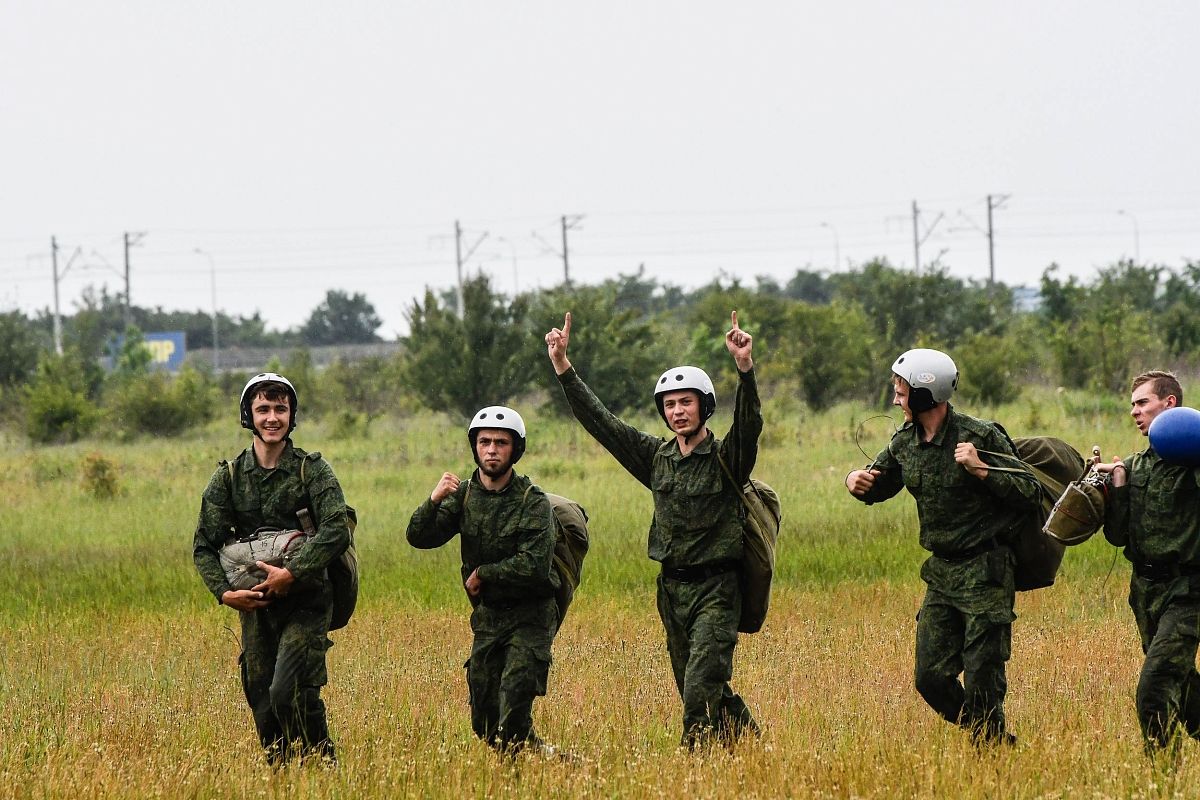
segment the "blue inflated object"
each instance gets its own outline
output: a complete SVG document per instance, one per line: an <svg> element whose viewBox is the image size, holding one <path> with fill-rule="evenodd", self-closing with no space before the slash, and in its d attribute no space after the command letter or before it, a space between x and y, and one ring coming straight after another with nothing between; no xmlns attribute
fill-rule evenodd
<svg viewBox="0 0 1200 800"><path fill-rule="evenodd" d="M1150 424L1148 435L1151 447L1165 462L1187 466L1200 466L1200 411L1189 407L1174 407L1160 412Z"/></svg>

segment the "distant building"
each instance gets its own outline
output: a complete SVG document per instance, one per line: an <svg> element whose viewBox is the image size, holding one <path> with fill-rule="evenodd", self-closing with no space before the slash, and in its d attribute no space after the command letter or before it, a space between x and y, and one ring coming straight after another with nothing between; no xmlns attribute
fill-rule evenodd
<svg viewBox="0 0 1200 800"><path fill-rule="evenodd" d="M1018 312L1034 312L1039 310L1042 305L1042 299L1039 287L1021 286L1012 287L1013 301L1014 310Z"/></svg>

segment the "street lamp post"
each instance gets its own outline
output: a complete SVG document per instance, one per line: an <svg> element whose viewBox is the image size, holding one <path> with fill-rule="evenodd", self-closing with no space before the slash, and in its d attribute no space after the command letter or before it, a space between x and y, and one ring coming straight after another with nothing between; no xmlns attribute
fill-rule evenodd
<svg viewBox="0 0 1200 800"><path fill-rule="evenodd" d="M1131 221L1133 226L1135 250L1134 253L1134 259L1135 263L1140 262L1140 232L1138 222L1136 217L1132 212L1123 209L1116 211L1120 215L1127 216Z"/></svg>
<svg viewBox="0 0 1200 800"><path fill-rule="evenodd" d="M213 368L215 374L219 369L218 313L216 287L215 262L211 254L204 250L197 247L194 252L207 258L210 266L211 299L212 305L212 334L213 356Z"/></svg>
<svg viewBox="0 0 1200 800"><path fill-rule="evenodd" d="M835 258L833 267L833 271L837 272L840 266L840 242L837 230L833 225L827 222L821 222L820 227L828 228L833 235L835 248Z"/></svg>

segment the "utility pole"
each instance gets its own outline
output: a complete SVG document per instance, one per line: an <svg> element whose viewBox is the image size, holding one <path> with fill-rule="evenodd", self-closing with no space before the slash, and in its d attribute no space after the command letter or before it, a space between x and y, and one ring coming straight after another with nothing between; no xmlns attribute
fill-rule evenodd
<svg viewBox="0 0 1200 800"><path fill-rule="evenodd" d="M462 251L462 239L463 231L458 220L455 220L456 271L457 275L457 301L460 320L464 317L465 313L462 270L464 262L473 254L478 247L488 237L488 232L484 231L464 255Z"/></svg>
<svg viewBox="0 0 1200 800"><path fill-rule="evenodd" d="M123 236L124 246L124 268L125 290L125 316L124 321L127 328L132 325L130 282L130 248L139 244L145 235L144 231L135 233L125 232Z"/></svg>
<svg viewBox="0 0 1200 800"><path fill-rule="evenodd" d="M1012 195L1003 195L998 197L990 194L986 196L987 208L987 230L989 261L989 284L994 284L995 280L994 237L993 216L993 210L1001 208L1005 201Z"/></svg>
<svg viewBox="0 0 1200 800"><path fill-rule="evenodd" d="M58 248L56 237L52 235L51 242L52 267L54 296L53 337L56 354L61 356L63 352L62 343L62 329L60 313L59 290L59 278L57 262Z"/></svg>
<svg viewBox="0 0 1200 800"><path fill-rule="evenodd" d="M52 270L54 295L53 333L55 352L59 355L63 355L62 334L62 326L60 308L60 298L59 285L61 278L65 276L78 256L82 253L81 248L77 247L60 273L58 269L58 259L59 247L55 236L51 237Z"/></svg>
<svg viewBox="0 0 1200 800"><path fill-rule="evenodd" d="M584 215L561 215L562 254L564 269L564 287L570 288L569 264L567 231L575 226L584 219Z"/></svg>
<svg viewBox="0 0 1200 800"><path fill-rule="evenodd" d="M463 302L464 304L463 291L462 268L462 255L461 248L462 230L459 222L456 218L455 223L456 272L456 294L459 317L461 320L464 313Z"/></svg>
<svg viewBox="0 0 1200 800"><path fill-rule="evenodd" d="M912 222L913 232L914 254L915 273L919 275L921 270L920 251L919 224L919 210L915 198L912 202Z"/></svg>
<svg viewBox="0 0 1200 800"><path fill-rule="evenodd" d="M921 244L931 235L933 231L944 216L944 213L939 213L938 217L928 226L923 235L920 232L920 211L916 200L912 200L912 207L913 233L915 268L916 275L919 275L921 270L920 249Z"/></svg>

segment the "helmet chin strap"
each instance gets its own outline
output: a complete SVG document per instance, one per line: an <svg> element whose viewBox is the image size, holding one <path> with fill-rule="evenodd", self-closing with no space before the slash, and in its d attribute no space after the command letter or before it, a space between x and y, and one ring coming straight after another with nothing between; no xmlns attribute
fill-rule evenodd
<svg viewBox="0 0 1200 800"><path fill-rule="evenodd" d="M705 423L701 421L692 432L684 435L683 438L685 444L691 444L694 438L701 437L701 434L706 433L707 429Z"/></svg>
<svg viewBox="0 0 1200 800"><path fill-rule="evenodd" d="M909 410L914 414L922 413L931 410L937 406L930 389L923 388L914 388L910 390L908 401Z"/></svg>

